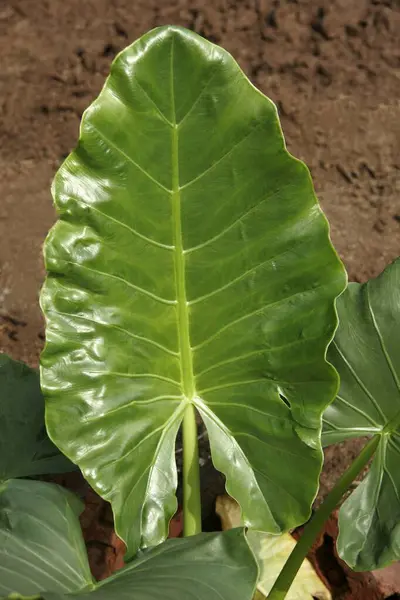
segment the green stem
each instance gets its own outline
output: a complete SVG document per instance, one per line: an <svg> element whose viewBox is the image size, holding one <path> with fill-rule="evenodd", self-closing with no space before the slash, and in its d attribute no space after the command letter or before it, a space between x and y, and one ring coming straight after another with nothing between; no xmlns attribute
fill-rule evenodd
<svg viewBox="0 0 400 600"><path fill-rule="evenodd" d="M201 532L201 507L200 484L200 476L196 419L195 410L193 404L189 404L186 408L183 420L183 517L184 521L183 530L183 534L185 537L196 534Z"/></svg>
<svg viewBox="0 0 400 600"><path fill-rule="evenodd" d="M381 435L379 434L370 439L364 447L359 455L327 496L322 504L310 520L305 527L301 537L290 555L271 590L268 596L268 600L284 600L292 584L295 577L317 536L327 519L351 484L354 480L364 468L375 452L380 441Z"/></svg>

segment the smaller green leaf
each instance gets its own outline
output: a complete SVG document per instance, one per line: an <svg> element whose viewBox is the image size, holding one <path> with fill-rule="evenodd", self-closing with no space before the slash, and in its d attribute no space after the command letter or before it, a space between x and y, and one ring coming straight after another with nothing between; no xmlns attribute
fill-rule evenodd
<svg viewBox="0 0 400 600"><path fill-rule="evenodd" d="M88 563L85 545L82 537L79 518L83 505L72 493L56 485L42 482L11 479L3 484L0 490L0 596L6 597L10 594L18 594L29 597L45 590L51 590L55 592L74 592L94 585Z"/></svg>
<svg viewBox="0 0 400 600"><path fill-rule="evenodd" d="M260 575L254 600L262 600L267 597L282 568L296 544L295 539L288 533L281 535L272 535L257 531L249 531L246 536L259 565ZM331 594L315 572L310 562L305 559L287 595L286 600L311 600L315 598L322 600L331 600ZM234 499L226 495L218 497L217 501L216 510L221 519L223 529L241 526L241 514L240 507Z"/></svg>
<svg viewBox="0 0 400 600"><path fill-rule="evenodd" d="M44 420L44 401L40 388L39 373L21 362L15 361L4 354L0 354L0 482L12 478L32 476L41 474L58 473L71 471L76 468L57 448L49 439L46 432Z"/></svg>
<svg viewBox="0 0 400 600"><path fill-rule="evenodd" d="M339 393L333 404L329 406L324 415L323 441L325 445L360 436L379 436L380 441L368 475L341 507L339 515L339 527L338 550L341 557L355 570L371 570L383 567L400 558L400 260L396 260L379 277L361 285L352 283L338 300L339 327L327 357L340 373L341 381Z"/></svg>

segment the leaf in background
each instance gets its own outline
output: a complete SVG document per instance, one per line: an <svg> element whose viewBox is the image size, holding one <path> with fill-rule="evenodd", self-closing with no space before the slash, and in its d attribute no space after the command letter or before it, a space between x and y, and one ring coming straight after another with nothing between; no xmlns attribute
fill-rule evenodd
<svg viewBox="0 0 400 600"><path fill-rule="evenodd" d="M316 490L322 459L320 443L321 413L337 392L337 375L324 357L337 323L333 301L345 285L345 272L329 241L327 223L317 204L308 169L286 151L275 106L254 88L228 53L193 33L177 27L162 27L147 34L117 57L102 93L86 112L82 121L79 145L62 166L54 180L53 193L60 218L47 239L45 251L48 276L40 301L47 320L46 348L42 357L42 384L47 400L47 424L52 439L78 465L97 492L112 503L118 535L127 543L129 558L141 547L155 545L167 537L168 521L176 509L174 443L186 406L194 405L207 425L215 466L226 475L228 491L242 504L245 524L275 533L307 520Z"/></svg>
<svg viewBox="0 0 400 600"><path fill-rule="evenodd" d="M32 476L53 473L62 473L74 470L75 466L67 459L49 439L46 432L44 420L44 401L40 388L39 373L22 363L14 360L4 354L0 354L0 483L11 478Z"/></svg>
<svg viewBox="0 0 400 600"><path fill-rule="evenodd" d="M76 600L86 600L89 592L94 600L184 600L251 600L254 592L258 574L257 566L242 529L222 533L202 534L181 540L169 540L160 546L144 553L141 558L134 561L109 578L91 586L93 589L71 594L42 592L43 600L62 600L72 597Z"/></svg>
<svg viewBox="0 0 400 600"><path fill-rule="evenodd" d="M82 537L79 518L83 505L72 493L54 484L14 479L8 481L0 486L0 597L13 593L29 596L48 590L56 592L73 592L94 585L88 563L85 545Z"/></svg>
<svg viewBox="0 0 400 600"><path fill-rule="evenodd" d="M339 512L339 527L338 550L341 557L355 570L370 570L380 568L400 558L400 259L387 267L379 277L364 284L351 283L337 302L340 325L327 356L340 373L341 385L335 402L325 411L323 439L325 445L356 437L378 435L381 439L369 473L364 480L344 503Z"/></svg>
<svg viewBox="0 0 400 600"><path fill-rule="evenodd" d="M260 572L256 595L253 600L260 600L267 597L281 570L296 544L295 539L288 533L276 536L254 531L247 531L247 538L250 546L253 551L258 563ZM285 600L311 600L315 598L322 600L331 600L331 595L329 591L317 575L308 559L305 559L296 576L287 595ZM216 512L220 516L223 530L227 530L241 525L240 507L233 499L226 495L217 497Z"/></svg>

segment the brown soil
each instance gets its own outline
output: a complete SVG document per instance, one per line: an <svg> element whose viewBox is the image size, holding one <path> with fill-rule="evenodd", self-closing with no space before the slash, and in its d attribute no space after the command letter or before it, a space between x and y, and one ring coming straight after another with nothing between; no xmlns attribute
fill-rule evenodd
<svg viewBox="0 0 400 600"><path fill-rule="evenodd" d="M387 263L400 254L400 103L400 0L215 0L11 0L0 0L0 50L2 58L0 85L0 349L35 366L43 343L43 324L37 301L43 275L41 244L55 218L49 191L50 182L60 162L76 144L81 113L99 92L114 54L147 30L163 23L183 24L223 46L234 55L254 83L277 103L289 149L309 165L321 203L331 223L332 238L353 280L362 281L379 273ZM360 446L357 442L328 453L323 482L323 494Z"/></svg>

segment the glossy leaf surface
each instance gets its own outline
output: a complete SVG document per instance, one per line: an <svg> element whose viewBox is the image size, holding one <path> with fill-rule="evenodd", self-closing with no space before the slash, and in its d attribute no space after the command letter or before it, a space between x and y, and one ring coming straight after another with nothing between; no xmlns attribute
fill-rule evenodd
<svg viewBox="0 0 400 600"><path fill-rule="evenodd" d="M78 517L84 505L71 493L56 485L37 481L17 480L9 480L0 487L0 596L16 593L28 596L47 590L58 592L72 592L92 585L93 581L90 571Z"/></svg>
<svg viewBox="0 0 400 600"><path fill-rule="evenodd" d="M296 540L288 533L276 536L255 531L247 531L248 542L255 556L259 566L259 579L257 585L258 592L253 600L260 600L267 598L281 570L296 544ZM320 600L332 600L331 594L312 567L310 561L306 558L303 562L293 582L285 600L312 600L316 597ZM228 495L217 497L216 506L216 511L221 519L222 529L227 530L242 525L239 505Z"/></svg>
<svg viewBox="0 0 400 600"><path fill-rule="evenodd" d="M47 399L47 425L53 440L79 466L92 486L113 505L117 531L127 544L129 557L140 547L157 544L165 538L169 519L176 509L174 443L186 406L193 403L207 425L215 466L226 475L228 490L242 505L245 524L275 533L307 520L315 492L322 459L319 437L322 411L336 393L337 376L324 357L336 325L334 299L344 287L345 273L330 243L326 220L319 209L307 168L286 152L275 106L252 86L229 54L191 32L175 27L164 27L148 33L117 57L102 93L83 117L79 144L56 175L53 192L60 219L48 237L45 250L48 275L41 301L47 320L47 343L42 359L42 383Z"/></svg>
<svg viewBox="0 0 400 600"><path fill-rule="evenodd" d="M141 558L136 560L104 581L94 584L81 593L77 590L71 594L55 592L41 592L42 600L63 600L70 597L80 600L88 599L88 592L92 600L189 600L252 600L258 574L256 562L244 536L243 528L225 533L203 534L180 540L169 540L160 546L145 553Z"/></svg>
<svg viewBox="0 0 400 600"><path fill-rule="evenodd" d="M365 479L344 503L339 514L340 535L338 541L338 547L341 557L355 570L369 570L382 567L391 562L400 559L400 260L396 260L379 277L361 285L352 282L337 303L340 325L328 354L329 358L340 374L341 384L338 396L334 402L325 412L323 440L326 445L354 437L378 435L381 439L369 473Z"/></svg>
<svg viewBox="0 0 400 600"><path fill-rule="evenodd" d="M58 449L49 439L46 432L44 420L44 400L40 389L39 376L37 372L21 362L15 361L6 355L0 353L0 483L10 478L32 476L53 473L61 473L70 471L75 468L68 459L62 455Z"/></svg>

